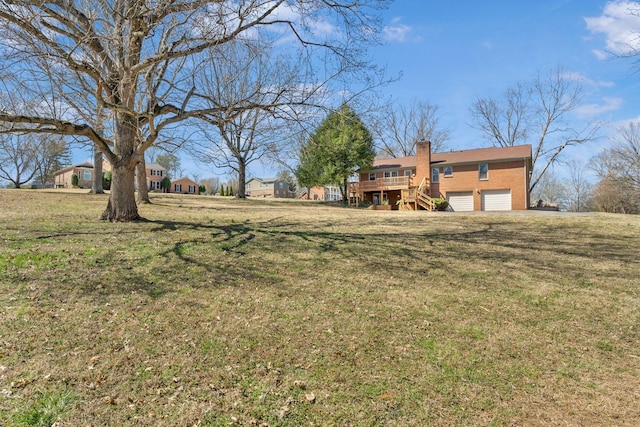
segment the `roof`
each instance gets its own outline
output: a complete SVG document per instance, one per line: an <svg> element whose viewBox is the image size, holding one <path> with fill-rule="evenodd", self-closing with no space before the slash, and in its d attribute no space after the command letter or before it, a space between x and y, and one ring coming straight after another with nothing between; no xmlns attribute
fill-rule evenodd
<svg viewBox="0 0 640 427"><path fill-rule="evenodd" d="M53 173L57 174L61 173L77 168L93 169L93 164L89 162L83 162L85 163L75 164L56 171Z"/></svg>
<svg viewBox="0 0 640 427"><path fill-rule="evenodd" d="M397 158L374 160L372 170L385 169L412 168L416 166L416 156L408 156L402 157Z"/></svg>
<svg viewBox="0 0 640 427"><path fill-rule="evenodd" d="M146 161L145 166L147 169L162 170L166 170L166 168L156 163L147 162Z"/></svg>
<svg viewBox="0 0 640 427"><path fill-rule="evenodd" d="M431 164L457 164L504 161L527 158L531 158L532 154L532 148L530 144L517 146L484 148L436 153L431 153ZM412 168L416 166L416 156L408 156L398 158L375 160L373 164L372 170L393 169Z"/></svg>
<svg viewBox="0 0 640 427"><path fill-rule="evenodd" d="M468 163L489 162L504 161L527 158L531 158L532 154L532 148L530 144L517 146L484 148L441 153L433 153L431 156L431 164L459 164Z"/></svg>
<svg viewBox="0 0 640 427"><path fill-rule="evenodd" d="M247 183L255 180L266 184L271 183L273 183L280 180L277 178L262 178L254 177L247 181Z"/></svg>
<svg viewBox="0 0 640 427"><path fill-rule="evenodd" d="M183 177L179 178L176 179L172 180L171 179L171 183L175 183L181 181L189 181L195 184L198 184L195 181L187 177Z"/></svg>

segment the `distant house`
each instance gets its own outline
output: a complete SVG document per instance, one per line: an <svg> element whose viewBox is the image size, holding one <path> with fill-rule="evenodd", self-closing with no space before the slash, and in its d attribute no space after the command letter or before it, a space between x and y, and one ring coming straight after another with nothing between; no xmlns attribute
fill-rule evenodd
<svg viewBox="0 0 640 427"><path fill-rule="evenodd" d="M245 184L245 194L249 197L281 198L295 198L295 193L289 190L289 184L276 178L267 178L263 179L259 178L252 178Z"/></svg>
<svg viewBox="0 0 640 427"><path fill-rule="evenodd" d="M191 194L198 194L198 184L194 181L188 178L184 177L175 180L171 182L171 186L169 191L170 193Z"/></svg>
<svg viewBox="0 0 640 427"><path fill-rule="evenodd" d="M161 184L163 179L166 175L166 169L162 166L158 164L154 163L146 163L145 168L147 184L147 188L150 190L161 190Z"/></svg>
<svg viewBox="0 0 640 427"><path fill-rule="evenodd" d="M307 199L321 201L342 201L342 195L338 186L332 185L328 185L326 186L314 186L309 189L305 189L297 196L301 199ZM307 198L307 192L309 195Z"/></svg>
<svg viewBox="0 0 640 427"><path fill-rule="evenodd" d="M434 209L433 198L445 198L449 203L451 211L527 210L530 203L529 187L532 165L531 145L527 145L499 148L487 148L455 151L431 154L429 141L417 142L416 156L412 156L374 161L373 168L360 172L359 182L350 183L350 197L369 202L375 205L386 204L404 209Z"/></svg>
<svg viewBox="0 0 640 427"><path fill-rule="evenodd" d="M83 188L91 188L93 181L94 165L88 162L70 166L55 172L55 188L72 188L72 175L78 175L78 187ZM146 163L146 172L147 188L150 190L160 190L162 180L166 174L166 169L159 164L151 163ZM111 170L111 164L107 161L103 159L103 173ZM137 187L137 180L134 182Z"/></svg>
<svg viewBox="0 0 640 427"><path fill-rule="evenodd" d="M54 175L55 188L72 188L72 176L75 175L78 177L78 187L83 188L91 188L93 181L94 168L93 163L88 162L78 164L69 166L55 172Z"/></svg>

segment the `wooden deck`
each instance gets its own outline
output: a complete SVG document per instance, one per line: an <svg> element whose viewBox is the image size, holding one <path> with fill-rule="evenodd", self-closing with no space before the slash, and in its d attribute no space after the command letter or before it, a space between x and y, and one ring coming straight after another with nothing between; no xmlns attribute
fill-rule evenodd
<svg viewBox="0 0 640 427"><path fill-rule="evenodd" d="M375 191L401 190L410 188L412 185L412 178L407 176L402 176L400 177L395 177L378 179L369 181L355 182L349 183L349 193L359 193Z"/></svg>

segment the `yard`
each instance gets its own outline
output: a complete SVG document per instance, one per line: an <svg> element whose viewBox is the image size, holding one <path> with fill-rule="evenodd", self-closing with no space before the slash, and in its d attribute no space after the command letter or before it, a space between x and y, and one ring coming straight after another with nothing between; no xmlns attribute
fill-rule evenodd
<svg viewBox="0 0 640 427"><path fill-rule="evenodd" d="M74 193L0 189L0 425L131 426L310 426L591 425L640 426L640 217L596 214L579 216L553 213L469 214L356 210L300 201L250 200L198 196L152 195L153 204L140 206L140 213L150 221L133 224L112 224L98 221L108 197Z"/></svg>

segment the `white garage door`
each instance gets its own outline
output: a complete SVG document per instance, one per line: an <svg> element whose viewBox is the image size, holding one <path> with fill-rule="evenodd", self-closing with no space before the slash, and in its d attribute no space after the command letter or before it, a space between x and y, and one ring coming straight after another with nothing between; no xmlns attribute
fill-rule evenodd
<svg viewBox="0 0 640 427"><path fill-rule="evenodd" d="M508 211L512 209L511 196L511 190L491 190L489 191L482 191L482 209L485 211Z"/></svg>
<svg viewBox="0 0 640 427"><path fill-rule="evenodd" d="M447 193L446 197L452 210L456 212L467 211L474 211L473 196L473 192L453 192L451 193Z"/></svg>

